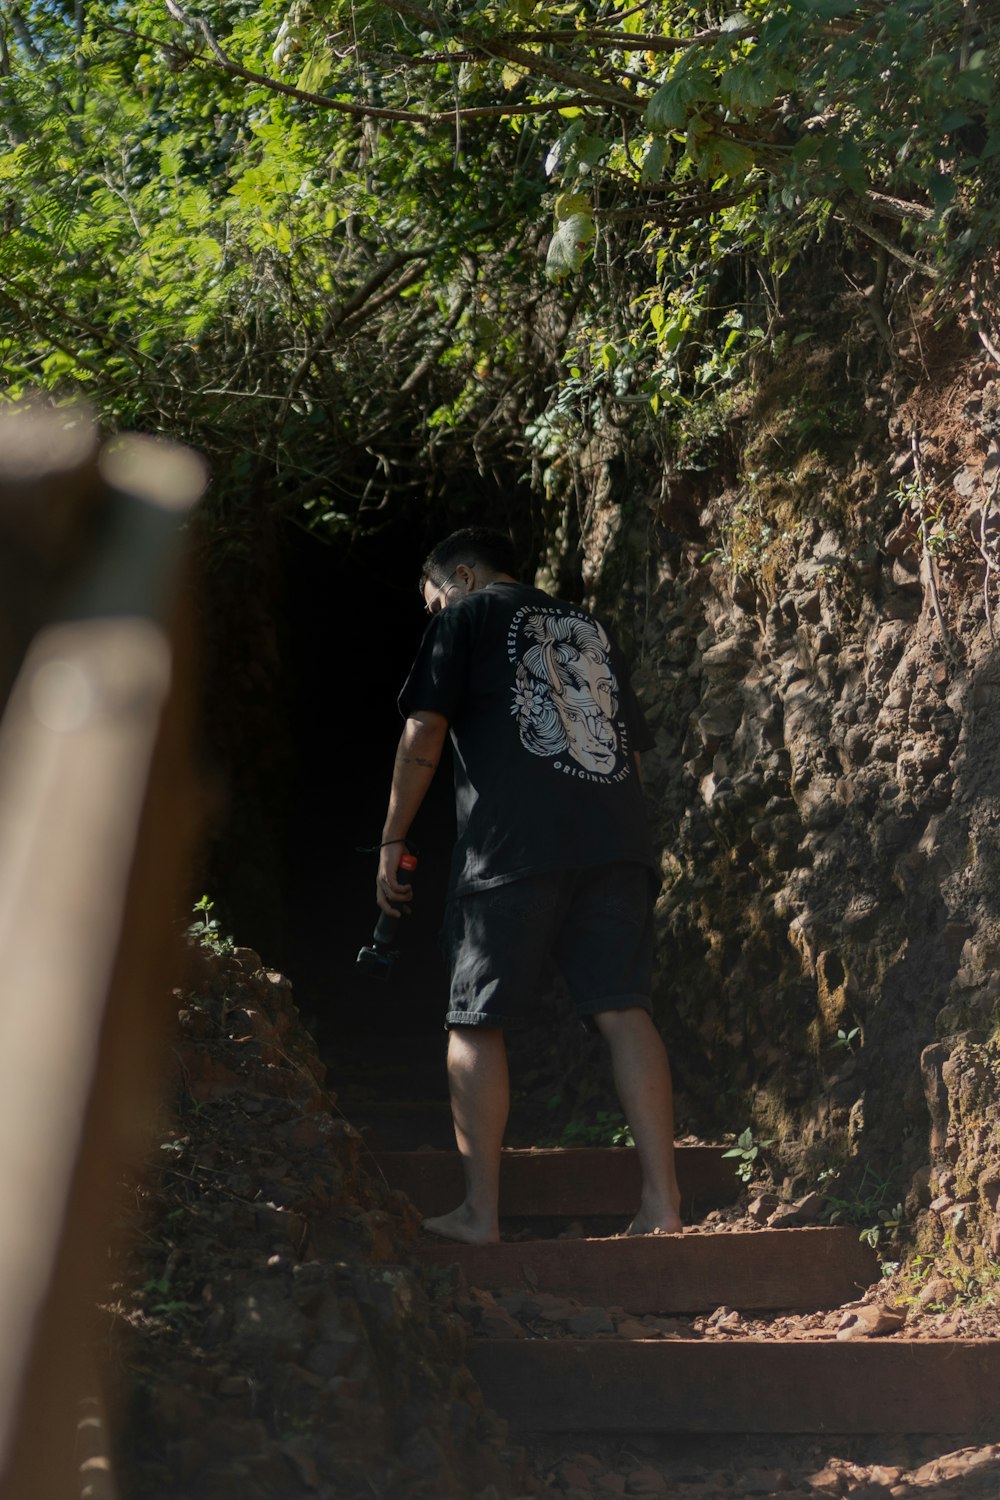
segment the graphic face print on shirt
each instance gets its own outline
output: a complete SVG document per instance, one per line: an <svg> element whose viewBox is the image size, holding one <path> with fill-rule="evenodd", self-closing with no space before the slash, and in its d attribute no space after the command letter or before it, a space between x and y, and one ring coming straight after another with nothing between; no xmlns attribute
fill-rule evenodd
<svg viewBox="0 0 1000 1500"><path fill-rule="evenodd" d="M533 754L553 758L566 755L592 779L618 778L626 765L627 747L624 743L624 728L619 719L619 686L612 667L610 641L600 624L589 616L525 607L514 616L508 636L508 654L516 669L512 708L524 747ZM564 770L561 759L555 769Z"/></svg>

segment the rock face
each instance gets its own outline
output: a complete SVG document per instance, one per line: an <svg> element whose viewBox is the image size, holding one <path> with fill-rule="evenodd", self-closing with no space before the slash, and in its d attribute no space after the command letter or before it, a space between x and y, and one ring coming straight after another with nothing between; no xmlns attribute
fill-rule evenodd
<svg viewBox="0 0 1000 1500"><path fill-rule="evenodd" d="M683 1125L692 1130L745 1128L779 1140L775 1151L792 1173L862 1164L915 1209L930 1204L930 1166L967 1210L947 1227L1000 1243L1000 1148L997 1144L998 1054L989 1042L1000 987L1000 654L993 634L998 602L990 480L994 469L1000 372L971 355L951 371L949 420L941 417L940 386L902 389L889 380L865 400L858 448L831 439L824 462L796 448L795 425L831 374L821 355L802 365L800 390L770 437L743 437L735 459L697 477L701 507L674 503L683 487L666 484L645 504L615 495L615 465L599 468L584 576L595 604L615 614L634 646L635 682L658 738L643 767L662 853L658 1013L673 1052ZM899 481L913 461L909 432L920 430L919 480Z"/></svg>
<svg viewBox="0 0 1000 1500"><path fill-rule="evenodd" d="M465 1325L452 1304L447 1275L433 1282L409 1265L407 1246L417 1232L413 1206L364 1173L360 1137L337 1113L335 1099L323 1087L324 1067L299 1021L287 979L264 969L251 949L217 956L196 948L180 1006L175 1047L175 1110L153 1145L153 1170L135 1190L131 1237L107 1311L116 1343L119 1387L114 1405L124 1414L119 1475L124 1493L173 1500L239 1495L242 1500L283 1500L305 1494L349 1500L376 1492L406 1500L460 1500L481 1495L493 1500L522 1491L502 1450L502 1424L488 1413L464 1363Z"/></svg>

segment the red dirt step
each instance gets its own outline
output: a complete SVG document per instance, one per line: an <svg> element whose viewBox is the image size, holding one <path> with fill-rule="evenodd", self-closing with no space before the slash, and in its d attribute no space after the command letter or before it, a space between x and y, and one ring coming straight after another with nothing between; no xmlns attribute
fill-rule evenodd
<svg viewBox="0 0 1000 1500"><path fill-rule="evenodd" d="M568 1148L549 1150L504 1150L501 1159L500 1210L502 1216L530 1217L631 1216L639 1204L640 1178L637 1154L633 1148ZM367 1162L382 1172L389 1185L405 1192L425 1215L441 1214L457 1206L464 1193L461 1159L456 1151L375 1152ZM676 1148L677 1172L685 1208L689 1213L693 1204L702 1209L734 1200L739 1185L731 1162L723 1159L724 1147L684 1146Z"/></svg>
<svg viewBox="0 0 1000 1500"><path fill-rule="evenodd" d="M877 1260L852 1229L837 1227L700 1233L691 1230L679 1236L525 1241L473 1246L428 1241L415 1252L424 1264L458 1264L468 1285L484 1289L528 1289L571 1297L586 1305L619 1306L630 1312L682 1313L708 1311L722 1305L743 1311L782 1310L811 1311L840 1306L877 1279Z"/></svg>
<svg viewBox="0 0 1000 1500"><path fill-rule="evenodd" d="M886 1342L662 1341L491 1340L469 1345L469 1363L488 1403L520 1431L692 1433L697 1432L878 1434L995 1432L1000 1424L1000 1341L919 1341L894 1338Z"/></svg>

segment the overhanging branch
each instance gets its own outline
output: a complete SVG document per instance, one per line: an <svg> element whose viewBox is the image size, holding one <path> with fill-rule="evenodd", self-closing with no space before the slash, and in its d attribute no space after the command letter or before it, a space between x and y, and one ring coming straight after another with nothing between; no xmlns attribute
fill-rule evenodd
<svg viewBox="0 0 1000 1500"><path fill-rule="evenodd" d="M377 119L421 126L430 126L490 118L498 119L516 116L554 113L568 108L607 107L609 101L595 93L584 76L587 91L568 96L500 105L474 106L425 111L388 108L339 99L300 88L239 64L227 54L204 19L192 16L173 0L165 0L166 7L173 18L205 40L220 71L271 91L323 109L361 119ZM112 25L109 30L157 45L176 56L179 50L170 40ZM194 53L186 53L188 61L203 64L206 60ZM625 94L633 105L640 103Z"/></svg>

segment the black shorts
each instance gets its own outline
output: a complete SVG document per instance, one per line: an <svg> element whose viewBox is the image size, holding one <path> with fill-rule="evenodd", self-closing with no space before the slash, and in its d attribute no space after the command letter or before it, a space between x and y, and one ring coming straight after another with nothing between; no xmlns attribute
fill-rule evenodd
<svg viewBox="0 0 1000 1500"><path fill-rule="evenodd" d="M560 970L581 1017L637 1007L651 1011L653 872L645 866L631 863L546 872L452 899L447 903L443 939L452 977L446 1025L484 1025L504 1027L530 1019L544 972L552 962Z"/></svg>

